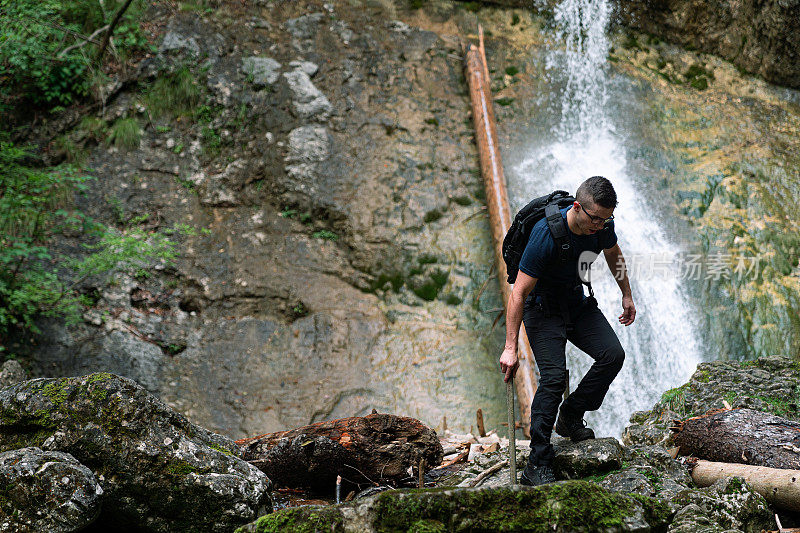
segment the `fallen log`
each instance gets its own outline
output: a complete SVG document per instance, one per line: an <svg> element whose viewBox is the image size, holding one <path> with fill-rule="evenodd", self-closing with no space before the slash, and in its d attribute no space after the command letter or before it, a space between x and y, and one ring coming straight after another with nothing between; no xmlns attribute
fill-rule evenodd
<svg viewBox="0 0 800 533"><path fill-rule="evenodd" d="M237 441L242 448L244 459L266 473L277 486L302 487L325 492L333 491L337 474L345 481L352 485L377 484L397 484L404 478L409 478L409 467L416 467L423 458L426 465L435 466L442 462L443 450L435 431L413 418L384 414L372 414L364 417L354 417L318 423L288 431L262 435Z"/></svg>
<svg viewBox="0 0 800 533"><path fill-rule="evenodd" d="M781 469L768 467L697 460L691 471L693 481L700 487L710 486L719 479L726 477L741 477L749 484L754 491L760 494L770 503L783 510L800 511L800 487L798 483L800 479L800 470Z"/></svg>
<svg viewBox="0 0 800 533"><path fill-rule="evenodd" d="M679 454L717 462L748 464L775 468L800 469L800 423L763 412L746 409L734 409L721 411L698 417L691 418L679 423L673 428L675 445L679 446Z"/></svg>

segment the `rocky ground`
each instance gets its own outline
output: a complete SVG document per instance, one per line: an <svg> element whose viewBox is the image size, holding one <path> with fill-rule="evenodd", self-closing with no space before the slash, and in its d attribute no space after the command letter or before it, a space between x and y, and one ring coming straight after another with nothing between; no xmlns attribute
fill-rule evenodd
<svg viewBox="0 0 800 533"><path fill-rule="evenodd" d="M621 443L612 437L574 443L554 436L556 485L535 488L509 487L508 450L504 442L499 450L479 455L457 472L438 478L435 489L382 493L337 506L301 508L281 511L266 516L238 531L247 532L279 531L281 527L311 526L339 531L372 531L395 530L422 531L456 531L464 529L543 531L618 531L721 532L774 530L776 510L739 478L724 478L708 488L697 488L684 464L670 456L670 422L722 408L724 399L735 408L748 407L773 413L791 420L800 420L797 402L800 384L796 360L774 356L744 363L714 362L701 364L688 383L666 393L653 410L634 414ZM523 468L528 455L527 441L518 441L518 468ZM797 518L780 510L785 528Z"/></svg>
<svg viewBox="0 0 800 533"><path fill-rule="evenodd" d="M725 478L706 488L697 488L683 463L670 455L667 420L684 418L722 407L724 399L736 407L760 409L800 421L797 400L800 384L797 361L781 357L764 357L744 364L719 362L701 364L688 383L666 394L651 411L634 414L622 442L607 437L578 443L556 438L554 467L558 483L534 488L508 486L507 442L492 435L482 440L487 446L476 445L469 462L428 472L426 489L388 490L374 486L341 505L306 506L270 512L272 483L267 476L242 458L242 450L232 441L191 423L131 380L100 372L79 378L16 380L0 391L0 476L4 488L0 495L0 531L105 531L109 525L141 531L228 531L251 532L286 531L458 531L462 530L589 531L751 532L774 528L774 512L782 513L784 526L797 517L772 508L740 478ZM518 441L518 466L524 468L528 450L526 441ZM8 363L3 374L16 373Z"/></svg>

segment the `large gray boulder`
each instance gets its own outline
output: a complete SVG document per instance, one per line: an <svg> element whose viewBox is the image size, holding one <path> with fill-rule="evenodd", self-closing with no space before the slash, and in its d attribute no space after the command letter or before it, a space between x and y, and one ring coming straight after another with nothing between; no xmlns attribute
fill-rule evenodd
<svg viewBox="0 0 800 533"><path fill-rule="evenodd" d="M271 509L269 494L270 481L263 473L239 457L239 449L232 440L194 425L131 380L105 372L76 378L38 379L24 382L0 391L0 450L11 450L27 446L38 446L45 450L67 452L94 471L105 493L100 521L110 527L134 527L139 530L166 532L189 531L227 531Z"/></svg>
<svg viewBox="0 0 800 533"><path fill-rule="evenodd" d="M100 499L103 491L92 471L68 454L32 447L0 453L0 532L29 533L47 532L52 533L70 532L81 530L96 519L100 511Z"/></svg>

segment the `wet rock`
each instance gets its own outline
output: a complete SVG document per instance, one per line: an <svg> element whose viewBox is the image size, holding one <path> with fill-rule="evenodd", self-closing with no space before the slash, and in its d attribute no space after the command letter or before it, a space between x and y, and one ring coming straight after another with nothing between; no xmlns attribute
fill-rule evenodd
<svg viewBox="0 0 800 533"><path fill-rule="evenodd" d="M615 438L604 438L602 439L592 439L576 443L564 442L555 447L555 454L553 464L554 471L559 479L571 479L582 478L619 469L624 460L625 453L623 448Z"/></svg>
<svg viewBox="0 0 800 533"><path fill-rule="evenodd" d="M280 74L281 64L272 58L266 57L247 57L242 59L242 71L247 75L252 77L252 83L257 86L263 87L270 86L278 80Z"/></svg>
<svg viewBox="0 0 800 533"><path fill-rule="evenodd" d="M294 96L292 104L295 113L302 119L312 119L323 121L329 117L332 110L332 106L328 100L311 81L308 73L298 67L296 70L289 72L283 74Z"/></svg>
<svg viewBox="0 0 800 533"><path fill-rule="evenodd" d="M670 505L679 509L668 531L684 533L703 531L723 531L727 530L760 531L774 526L773 514L762 496L756 493L740 478L725 478L704 489L688 489L679 493L670 501Z"/></svg>
<svg viewBox="0 0 800 533"><path fill-rule="evenodd" d="M2 368L0 371L0 388L2 388L27 380L27 375L21 364L17 361L12 359L3 363Z"/></svg>
<svg viewBox="0 0 800 533"><path fill-rule="evenodd" d="M630 420L631 424L624 430L622 438L624 444L671 444L671 433L668 429L674 419L684 419L724 407L723 400L727 401L733 408L746 408L768 412L791 420L800 421L800 408L797 403L795 392L800 385L800 369L797 362L786 356L762 356L756 360L739 363L734 361L717 361L700 364L688 383L664 393L661 399L651 410L634 413Z"/></svg>
<svg viewBox="0 0 800 533"><path fill-rule="evenodd" d="M547 531L566 532L595 531L649 531L666 529L671 514L667 506L660 502L646 497L633 498L609 492L594 484L581 481L569 481L533 488L517 486L492 488L403 491L387 491L372 497L334 507L310 507L284 510L261 518L256 522L238 530L240 533L308 529L335 531L356 530L368 532L383 531L503 531L526 530L534 526L547 526Z"/></svg>
<svg viewBox="0 0 800 533"><path fill-rule="evenodd" d="M707 1L695 0L672 1L667 4L642 0L620 3L620 14L622 23L678 44L689 45L709 53L718 54L746 71L763 76L768 81L793 87L800 87L800 19L797 15L800 5L799 0L774 0L764 1L748 0L737 2L722 0Z"/></svg>
<svg viewBox="0 0 800 533"><path fill-rule="evenodd" d="M69 454L32 447L0 453L0 486L2 490L0 497L0 531L22 533L37 533L45 531L53 533L78 531L93 522L99 514L103 491L92 471Z"/></svg>
<svg viewBox="0 0 800 533"><path fill-rule="evenodd" d="M27 446L38 446L45 450L66 452L94 470L105 493L100 521L110 525L132 523L147 531L229 531L231 527L247 522L270 508L269 480L263 473L240 458L238 447L229 439L194 425L131 380L110 374L99 373L78 378L38 379L24 382L0 391L0 449L9 450Z"/></svg>

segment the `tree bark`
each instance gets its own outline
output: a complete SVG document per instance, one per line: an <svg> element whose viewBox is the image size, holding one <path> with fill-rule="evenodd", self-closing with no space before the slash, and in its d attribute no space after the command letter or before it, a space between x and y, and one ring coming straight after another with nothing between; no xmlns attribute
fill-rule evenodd
<svg viewBox="0 0 800 533"><path fill-rule="evenodd" d="M442 463L443 451L435 431L413 418L384 414L372 414L364 417L354 417L318 423L288 431L274 433L237 441L243 449L244 458L266 473L275 484L292 487L303 487L326 492L333 491L337 474L350 484L397 484L409 475L408 468L418 466L422 458L431 468Z"/></svg>
<svg viewBox="0 0 800 533"><path fill-rule="evenodd" d="M691 473L694 482L700 487L710 486L719 479L726 477L741 477L749 484L754 491L760 494L770 503L781 509L793 511L800 511L800 471L747 465L715 462L698 460Z"/></svg>
<svg viewBox="0 0 800 533"><path fill-rule="evenodd" d="M800 470L800 423L762 412L748 409L727 410L685 420L675 427L674 441L680 448L678 453L716 462L748 464L768 467Z"/></svg>
<svg viewBox="0 0 800 533"><path fill-rule="evenodd" d="M102 44L97 54L96 61L98 66L102 66L102 60L116 25L120 22L122 16L131 4L133 0L127 0L125 4L119 9L114 18L110 24L102 42Z"/></svg>

